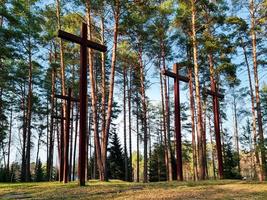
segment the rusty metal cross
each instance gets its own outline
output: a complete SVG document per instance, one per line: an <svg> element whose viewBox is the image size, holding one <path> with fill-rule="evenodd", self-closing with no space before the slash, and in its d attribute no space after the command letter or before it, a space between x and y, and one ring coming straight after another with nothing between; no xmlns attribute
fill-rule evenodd
<svg viewBox="0 0 267 200"><path fill-rule="evenodd" d="M166 76L170 77L174 79L174 91L175 111L175 126L176 146L176 158L177 166L176 171L177 169L177 180L182 181L183 181L183 176L182 157L182 145L181 136L182 138L181 131L181 123L180 104L180 98L179 83L180 81L185 82L189 82L189 78L184 76L179 75L179 67L181 67L182 66L176 63L173 67L173 72L166 70L162 70L162 74Z"/></svg>
<svg viewBox="0 0 267 200"><path fill-rule="evenodd" d="M219 99L217 98L224 98L224 95L221 94L217 91L215 83L213 83L211 88L213 89L211 90L206 90L206 92L207 94L212 96L213 98L213 104L214 122L215 135L217 154L218 162L218 166L219 178L222 179L223 177L223 169L222 150L221 144L220 129L220 116L219 103Z"/></svg>
<svg viewBox="0 0 267 200"><path fill-rule="evenodd" d="M80 121L79 128L80 132L79 141L79 156L78 169L79 183L80 187L85 185L85 180L86 158L86 144L87 138L86 140L87 120L87 84L87 63L88 57L87 48L89 48L100 51L101 52L105 52L107 51L107 47L105 46L89 40L87 38L88 33L87 28L87 24L83 23L82 24L81 31L81 35L80 37L63 31L61 30L58 31L58 37L59 37L65 40L80 44L80 78L79 89L80 111Z"/></svg>

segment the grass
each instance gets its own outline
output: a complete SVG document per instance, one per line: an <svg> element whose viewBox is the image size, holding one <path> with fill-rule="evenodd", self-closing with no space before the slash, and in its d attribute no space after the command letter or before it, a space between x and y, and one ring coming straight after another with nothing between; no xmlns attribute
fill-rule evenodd
<svg viewBox="0 0 267 200"><path fill-rule="evenodd" d="M85 187L78 187L76 182L65 184L54 182L30 183L16 183L12 184L0 183L0 199L47 199L51 200L56 199L99 199L103 200L114 199L180 199L184 200L191 199L223 199L227 200L238 199L243 199L247 200L260 199L264 200L267 199L267 183L228 180L216 181L186 182L163 182L143 184L141 183L129 183L116 180L112 180L109 182L89 181Z"/></svg>

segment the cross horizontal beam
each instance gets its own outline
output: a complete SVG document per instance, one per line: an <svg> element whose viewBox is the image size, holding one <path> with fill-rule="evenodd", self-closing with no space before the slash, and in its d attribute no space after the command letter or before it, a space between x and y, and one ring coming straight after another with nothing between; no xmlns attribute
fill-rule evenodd
<svg viewBox="0 0 267 200"><path fill-rule="evenodd" d="M60 30L58 32L58 37L59 37L65 40L73 42L78 44L82 44L83 43L83 39L82 38L67 32ZM86 40L86 46L95 50L97 50L101 52L105 52L107 51L107 47L98 43L94 42L90 40Z"/></svg>
<svg viewBox="0 0 267 200"><path fill-rule="evenodd" d="M224 97L224 95L217 92L215 92L211 90L208 90L207 88L206 93L212 96L217 96L219 98L223 99Z"/></svg>
<svg viewBox="0 0 267 200"><path fill-rule="evenodd" d="M55 98L63 99L66 100L70 100L75 102L79 102L79 99L77 98L72 98L74 97L68 98L70 97L66 96L55 94Z"/></svg>
<svg viewBox="0 0 267 200"><path fill-rule="evenodd" d="M169 71L165 69L164 68L161 72L162 74L173 78L177 78L178 76L178 80L181 81L185 82L189 82L189 78L184 76L178 75L176 73Z"/></svg>

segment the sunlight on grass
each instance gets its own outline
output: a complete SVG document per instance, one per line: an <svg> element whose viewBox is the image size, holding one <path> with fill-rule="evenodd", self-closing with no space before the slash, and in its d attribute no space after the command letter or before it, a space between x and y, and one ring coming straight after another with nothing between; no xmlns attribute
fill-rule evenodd
<svg viewBox="0 0 267 200"><path fill-rule="evenodd" d="M261 199L267 199L267 184L265 183L228 180L215 181L213 180L194 182L160 182L144 184L142 183L131 183L118 180L111 180L107 182L102 182L95 180L90 180L85 187L79 187L77 182L73 182L66 184L55 182L29 183L14 183L12 184L0 183L0 199L21 199L25 198L32 199L112 199L186 199Z"/></svg>

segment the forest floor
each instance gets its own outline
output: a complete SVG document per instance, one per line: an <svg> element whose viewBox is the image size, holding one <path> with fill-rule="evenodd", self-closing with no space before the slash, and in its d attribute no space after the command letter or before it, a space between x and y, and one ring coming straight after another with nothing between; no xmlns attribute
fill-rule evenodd
<svg viewBox="0 0 267 200"><path fill-rule="evenodd" d="M252 182L246 181L236 181L232 180L212 181L188 182L163 182L143 184L141 183L130 183L114 180L110 180L112 181L103 183L98 181L89 181L85 187L79 187L75 181L68 184L63 184L56 182L28 183L16 183L12 184L0 183L0 199L66 199L99 199L103 200L114 199L177 199L187 200L209 199L215 200L220 199L230 200L235 199L239 199L250 200L257 199L267 200L267 183Z"/></svg>

